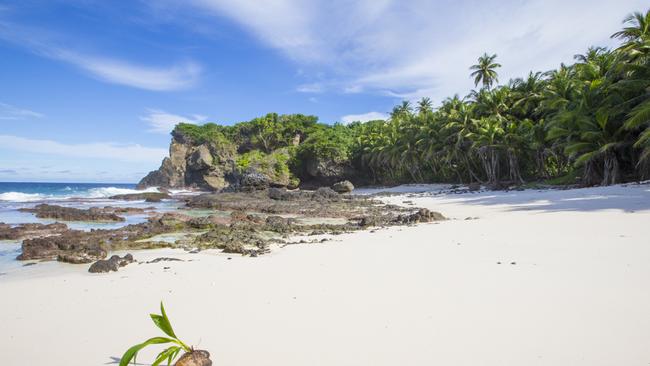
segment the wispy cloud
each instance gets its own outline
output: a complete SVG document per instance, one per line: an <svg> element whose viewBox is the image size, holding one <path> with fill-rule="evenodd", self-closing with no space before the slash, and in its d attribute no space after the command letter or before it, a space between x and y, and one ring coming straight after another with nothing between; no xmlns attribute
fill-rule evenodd
<svg viewBox="0 0 650 366"><path fill-rule="evenodd" d="M162 110L154 109L149 109L147 116L142 116L139 118L150 126L149 132L166 134L172 131L175 125L181 122L195 124L200 124L206 122L207 116L196 114L192 115L189 117L173 114Z"/></svg>
<svg viewBox="0 0 650 366"><path fill-rule="evenodd" d="M167 153L166 149L158 148L144 147L138 144L120 144L112 142L101 142L78 144L67 144L50 140L32 139L9 135L0 135L0 149L21 152L63 156L74 158L93 158L106 159L127 162L145 162L154 164L159 162Z"/></svg>
<svg viewBox="0 0 650 366"><path fill-rule="evenodd" d="M344 124L348 124L354 122L366 122L374 120L385 120L389 118L388 114L379 112L372 111L367 113L361 114L354 114L346 115L341 117L341 122Z"/></svg>
<svg viewBox="0 0 650 366"><path fill-rule="evenodd" d="M201 73L201 67L195 62L185 62L170 66L160 67L134 64L123 60L83 55L63 49L54 49L46 53L54 58L71 63L88 72L95 77L104 81L154 91L169 91L189 88L196 84Z"/></svg>
<svg viewBox="0 0 650 366"><path fill-rule="evenodd" d="M530 70L547 70L572 59L573 55L594 44L611 45L610 34L620 28L622 18L631 11L647 9L647 0L543 0L509 1L496 0L474 1L387 0L329 1L274 0L261 3L256 0L191 0L191 4L219 16L226 16L238 22L266 45L281 51L298 64L305 75L326 69L330 79L321 80L322 87L348 93L368 92L409 99L427 95L437 99L457 93L466 94L473 86L467 70L483 52L497 53L502 64L501 80L525 75Z"/></svg>
<svg viewBox="0 0 650 366"><path fill-rule="evenodd" d="M320 83L308 83L310 84L305 84L299 85L296 89L296 91L303 93L320 93L324 91L323 85Z"/></svg>
<svg viewBox="0 0 650 366"><path fill-rule="evenodd" d="M67 46L62 46L59 37L39 29L23 27L0 20L0 40L4 40L25 48L41 56L71 64L75 66L97 79L110 83L124 85L136 88L155 91L170 91L190 88L198 82L202 69L200 65L193 61L186 61L164 66L156 65L146 65L110 56L103 56L75 50Z"/></svg>
<svg viewBox="0 0 650 366"><path fill-rule="evenodd" d="M31 118L39 118L43 117L43 114L30 110L21 108L5 103L0 102L0 120L19 120Z"/></svg>

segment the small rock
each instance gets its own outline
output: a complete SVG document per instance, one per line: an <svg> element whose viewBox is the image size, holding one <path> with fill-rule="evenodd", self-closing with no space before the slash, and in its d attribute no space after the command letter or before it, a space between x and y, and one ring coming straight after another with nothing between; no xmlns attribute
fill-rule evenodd
<svg viewBox="0 0 650 366"><path fill-rule="evenodd" d="M90 266L88 271L91 273L104 273L112 271L118 271L119 268L127 265L135 261L131 254L126 254L123 258L116 255L111 256L108 260L99 260L94 263Z"/></svg>
<svg viewBox="0 0 650 366"><path fill-rule="evenodd" d="M341 194L345 193L349 193L353 191L354 190L354 186L350 181L346 180L339 182L333 184L331 188L336 192Z"/></svg>
<svg viewBox="0 0 650 366"><path fill-rule="evenodd" d="M176 258L164 257L160 257L153 260L146 262L148 264L156 263L164 261L181 261L183 260Z"/></svg>

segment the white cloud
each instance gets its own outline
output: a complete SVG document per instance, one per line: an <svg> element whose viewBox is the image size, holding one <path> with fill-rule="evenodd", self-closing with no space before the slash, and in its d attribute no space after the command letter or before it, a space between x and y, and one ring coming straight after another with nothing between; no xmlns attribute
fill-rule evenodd
<svg viewBox="0 0 650 366"><path fill-rule="evenodd" d="M141 120L147 122L150 127L150 132L166 134L172 131L175 125L181 122L195 124L200 124L206 122L207 116L195 114L189 117L178 115L155 109L148 109L148 115L140 117Z"/></svg>
<svg viewBox="0 0 650 366"><path fill-rule="evenodd" d="M273 0L262 2L255 0L191 0L193 5L237 21L265 44L281 51L297 62L305 76L326 69L332 77L321 81L323 88L335 88L345 93L372 92L407 99L430 96L437 100L458 93L465 95L473 86L468 69L483 52L497 53L504 67L500 71L502 81L524 75L531 70L546 70L556 67L562 62L570 62L574 54L584 52L590 45L612 45L609 35L621 28L621 21L628 12L648 9L647 0L548 0L506 1L499 0L473 1L388 0L332 1Z"/></svg>
<svg viewBox="0 0 650 366"><path fill-rule="evenodd" d="M389 114L378 112L373 111L368 113L360 114L354 114L342 116L341 120L343 124L347 124L358 121L361 122L366 122L374 120L385 120L389 118Z"/></svg>
<svg viewBox="0 0 650 366"><path fill-rule="evenodd" d="M304 84L300 85L296 88L296 91L303 93L319 93L323 92L323 85L319 83L312 83L308 84Z"/></svg>
<svg viewBox="0 0 650 366"><path fill-rule="evenodd" d="M144 65L113 57L101 56L90 53L77 51L70 48L59 46L62 42L56 35L33 28L28 28L5 22L0 21L0 38L25 48L41 56L69 63L79 68L95 78L103 81L147 90L160 91L166 91L186 89L192 87L197 83L202 71L200 65L193 61L179 62L175 64L163 66L157 65Z"/></svg>
<svg viewBox="0 0 650 366"><path fill-rule="evenodd" d="M58 49L48 52L55 58L74 64L99 79L107 82L129 86L142 89L157 91L165 91L185 89L189 88L196 84L201 73L201 67L192 61L164 67L160 67L134 64L126 61L116 59L82 55L66 50Z"/></svg>
<svg viewBox="0 0 650 366"><path fill-rule="evenodd" d="M9 104L0 102L0 120L19 120L31 118L39 118L43 117L43 114L33 111L26 109L19 108Z"/></svg>
<svg viewBox="0 0 650 366"><path fill-rule="evenodd" d="M63 156L72 158L89 159L87 158L105 159L126 162L134 162L159 163L167 154L167 149L144 147L138 144L121 144L110 142L101 142L77 144L67 144L50 140L32 139L9 135L0 135L0 149L21 152Z"/></svg>

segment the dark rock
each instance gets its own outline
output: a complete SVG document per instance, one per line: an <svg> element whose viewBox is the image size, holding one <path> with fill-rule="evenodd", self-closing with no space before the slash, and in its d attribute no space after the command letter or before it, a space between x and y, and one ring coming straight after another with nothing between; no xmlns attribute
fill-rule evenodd
<svg viewBox="0 0 650 366"><path fill-rule="evenodd" d="M211 215L209 216L192 218L187 222L190 227L198 229L205 229L216 226L221 225L227 225L231 221L227 218L215 215Z"/></svg>
<svg viewBox="0 0 650 366"><path fill-rule="evenodd" d="M189 229L189 216L167 214L150 218L147 222L129 225L120 228L107 230L101 229L94 229L89 231L67 230L57 235L25 239L22 244L22 253L18 256L18 260L43 259L56 259L60 258L65 260L68 254L88 253L99 256L113 250L128 249L141 249L167 247L174 245L169 243L154 243L140 240L159 234Z"/></svg>
<svg viewBox="0 0 650 366"><path fill-rule="evenodd" d="M271 182L268 176L253 170L246 172L241 175L239 184L241 189L245 191L250 190L263 190L269 188Z"/></svg>
<svg viewBox="0 0 650 366"><path fill-rule="evenodd" d="M338 201L340 198L337 192L332 189L328 187L322 187L317 189L317 190L313 192L312 199L318 201L330 200L333 201Z"/></svg>
<svg viewBox="0 0 650 366"><path fill-rule="evenodd" d="M372 227L376 227L384 225L390 221L390 218L386 216L382 215L370 215L361 217L358 225L363 228Z"/></svg>
<svg viewBox="0 0 650 366"><path fill-rule="evenodd" d="M468 188L471 193L472 192L479 191L481 188L481 184L477 182L473 182L468 185Z"/></svg>
<svg viewBox="0 0 650 366"><path fill-rule="evenodd" d="M57 258L58 261L67 263L76 264L84 264L91 263L94 261L100 260L106 257L107 253L104 249L96 249L94 250L88 250L80 252L59 254Z"/></svg>
<svg viewBox="0 0 650 366"><path fill-rule="evenodd" d="M164 199L169 199L173 198L167 193L157 192L141 192L143 193L138 193L117 195L109 197L110 199L131 201L144 200L147 202L159 202Z"/></svg>
<svg viewBox="0 0 650 366"><path fill-rule="evenodd" d="M335 192L340 193L349 193L353 191L354 190L354 186L350 181L346 180L340 182L338 182L332 185L332 188Z"/></svg>
<svg viewBox="0 0 650 366"><path fill-rule="evenodd" d="M105 257L107 252L107 246L101 242L97 242L91 233L75 230L69 230L63 234L55 236L33 238L24 240L22 244L22 252L18 257L19 260L41 259L47 259L60 258L64 260L68 259L67 254L73 254L82 258L85 256L89 256L95 259L100 259ZM80 259L68 258L73 262Z"/></svg>
<svg viewBox="0 0 650 366"><path fill-rule="evenodd" d="M127 265L134 262L134 257L130 254L126 254L123 258L116 255L111 256L108 260L99 260L94 263L89 267L88 271L91 273L106 273L112 271L118 271L119 268Z"/></svg>
<svg viewBox="0 0 650 366"><path fill-rule="evenodd" d="M0 223L0 240L14 240L27 239L60 234L68 230L67 225L60 223L45 224L37 223L32 223L22 224L14 226L2 223Z"/></svg>
<svg viewBox="0 0 650 366"><path fill-rule="evenodd" d="M437 212L431 211L425 208L421 208L416 212L411 214L405 215L400 215L396 218L395 222L401 224L405 224L424 223L429 222L446 220L446 218L441 214Z"/></svg>
<svg viewBox="0 0 650 366"><path fill-rule="evenodd" d="M292 218L286 218L279 216L268 216L265 221L266 225L265 225L268 230L279 233L291 232L296 221Z"/></svg>
<svg viewBox="0 0 650 366"><path fill-rule="evenodd" d="M89 209L83 209L45 204L40 204L32 208L24 208L19 211L34 213L38 218L48 218L66 221L102 221L117 222L126 221L123 217L116 215L113 211L101 208L94 207Z"/></svg>
<svg viewBox="0 0 650 366"><path fill-rule="evenodd" d="M230 216L232 222L242 222L257 223L261 223L265 221L260 217L261 216L246 213L245 211L237 210L233 211L232 211Z"/></svg>
<svg viewBox="0 0 650 366"><path fill-rule="evenodd" d="M210 360L210 356L209 352L202 350L193 350L184 354L175 364L175 366L212 366L212 361Z"/></svg>
<svg viewBox="0 0 650 366"><path fill-rule="evenodd" d="M355 176L356 172L348 162L339 162L326 158L310 157L302 161L302 163L304 170L302 178L307 181L315 181L324 184L330 185L334 183Z"/></svg>

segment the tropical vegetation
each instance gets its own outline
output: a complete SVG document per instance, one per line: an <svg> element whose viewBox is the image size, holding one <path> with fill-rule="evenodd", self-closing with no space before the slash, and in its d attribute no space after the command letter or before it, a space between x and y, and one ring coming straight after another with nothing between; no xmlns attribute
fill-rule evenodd
<svg viewBox="0 0 650 366"><path fill-rule="evenodd" d="M415 103L405 101L393 108L387 120L328 125L319 123L314 116L272 114L232 126L206 125L202 126L184 125L180 127L199 138L235 142L240 150L270 154L281 148L289 154L288 164L292 174L300 176L302 163L308 159L321 159L351 166L358 172L357 178L372 183L437 182L479 182L495 186L536 181L608 185L626 181L650 178L650 11L633 13L624 20L624 28L611 36L621 43L614 49L591 47L585 53L577 55L573 64L563 64L551 71L532 71L527 75L499 85L497 55L485 53L469 71L477 88L464 97L451 96L435 107L428 97Z"/></svg>

